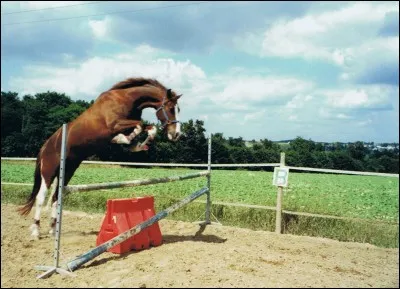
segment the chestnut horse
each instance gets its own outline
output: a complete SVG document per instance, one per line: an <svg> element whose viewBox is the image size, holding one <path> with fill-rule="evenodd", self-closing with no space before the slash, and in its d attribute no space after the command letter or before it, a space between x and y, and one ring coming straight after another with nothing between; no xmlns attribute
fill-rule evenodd
<svg viewBox="0 0 400 289"><path fill-rule="evenodd" d="M141 117L143 108L156 108L156 115L168 135L169 141L177 141L181 134L178 116L179 109L177 102L180 96L170 89L167 89L155 79L135 78L130 78L116 84L108 90L102 93L90 107L75 119L68 123L66 152L65 185L69 182L82 161L109 143L127 144L142 131ZM21 215L28 215L36 200L36 209L33 223L30 228L33 238L39 238L40 214L47 192L56 177L58 179L53 193L51 215L50 234L54 234L56 221L56 211L58 195L58 181L62 133L62 126L50 137L46 141L41 148L37 156L33 189L31 194L24 206L18 209Z"/></svg>

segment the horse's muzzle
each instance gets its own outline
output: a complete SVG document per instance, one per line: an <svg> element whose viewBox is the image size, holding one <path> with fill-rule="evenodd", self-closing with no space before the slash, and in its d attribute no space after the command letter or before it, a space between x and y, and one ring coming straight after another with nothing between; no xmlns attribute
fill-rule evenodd
<svg viewBox="0 0 400 289"><path fill-rule="evenodd" d="M168 138L170 141L174 141L174 142L178 141L182 134L179 132L172 133L168 132Z"/></svg>

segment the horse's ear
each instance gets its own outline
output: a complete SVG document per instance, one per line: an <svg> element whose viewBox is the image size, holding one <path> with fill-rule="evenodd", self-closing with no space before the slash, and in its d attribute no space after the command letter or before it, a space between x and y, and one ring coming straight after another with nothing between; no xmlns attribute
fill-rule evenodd
<svg viewBox="0 0 400 289"><path fill-rule="evenodd" d="M172 98L172 94L171 89L168 89L167 92L167 98L170 99Z"/></svg>
<svg viewBox="0 0 400 289"><path fill-rule="evenodd" d="M182 96L182 94L178 95L174 98L176 101Z"/></svg>

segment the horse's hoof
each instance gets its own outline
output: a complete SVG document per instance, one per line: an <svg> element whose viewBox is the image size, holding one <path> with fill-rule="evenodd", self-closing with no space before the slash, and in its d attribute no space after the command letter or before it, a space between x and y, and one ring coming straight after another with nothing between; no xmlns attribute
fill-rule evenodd
<svg viewBox="0 0 400 289"><path fill-rule="evenodd" d="M55 230L54 229L50 229L49 231L49 235L52 237L55 237Z"/></svg>
<svg viewBox="0 0 400 289"><path fill-rule="evenodd" d="M31 233L31 239L35 240L39 240L39 234L40 236L39 229L38 225L34 224L32 224L29 229L30 229Z"/></svg>

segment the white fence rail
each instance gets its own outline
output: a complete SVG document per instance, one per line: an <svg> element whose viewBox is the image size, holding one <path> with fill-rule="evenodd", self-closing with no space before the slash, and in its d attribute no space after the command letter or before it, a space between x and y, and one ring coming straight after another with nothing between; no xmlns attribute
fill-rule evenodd
<svg viewBox="0 0 400 289"><path fill-rule="evenodd" d="M207 167L207 164L189 164L167 163L148 163L126 162L95 161L83 161L83 164L113 165L134 166L142 166L165 167ZM371 172L353 171L345 170L323 169L317 168L301 167L287 166L290 170L295 171L303 171L318 172L340 174L345 174L360 175L371 176L394 177L399 178L399 174L383 173ZM228 167L276 167L280 165L280 163L254 163L252 164L211 164L211 168L221 167L219 168ZM20 161L35 161L37 158L23 158L5 157L1 157L1 160Z"/></svg>

